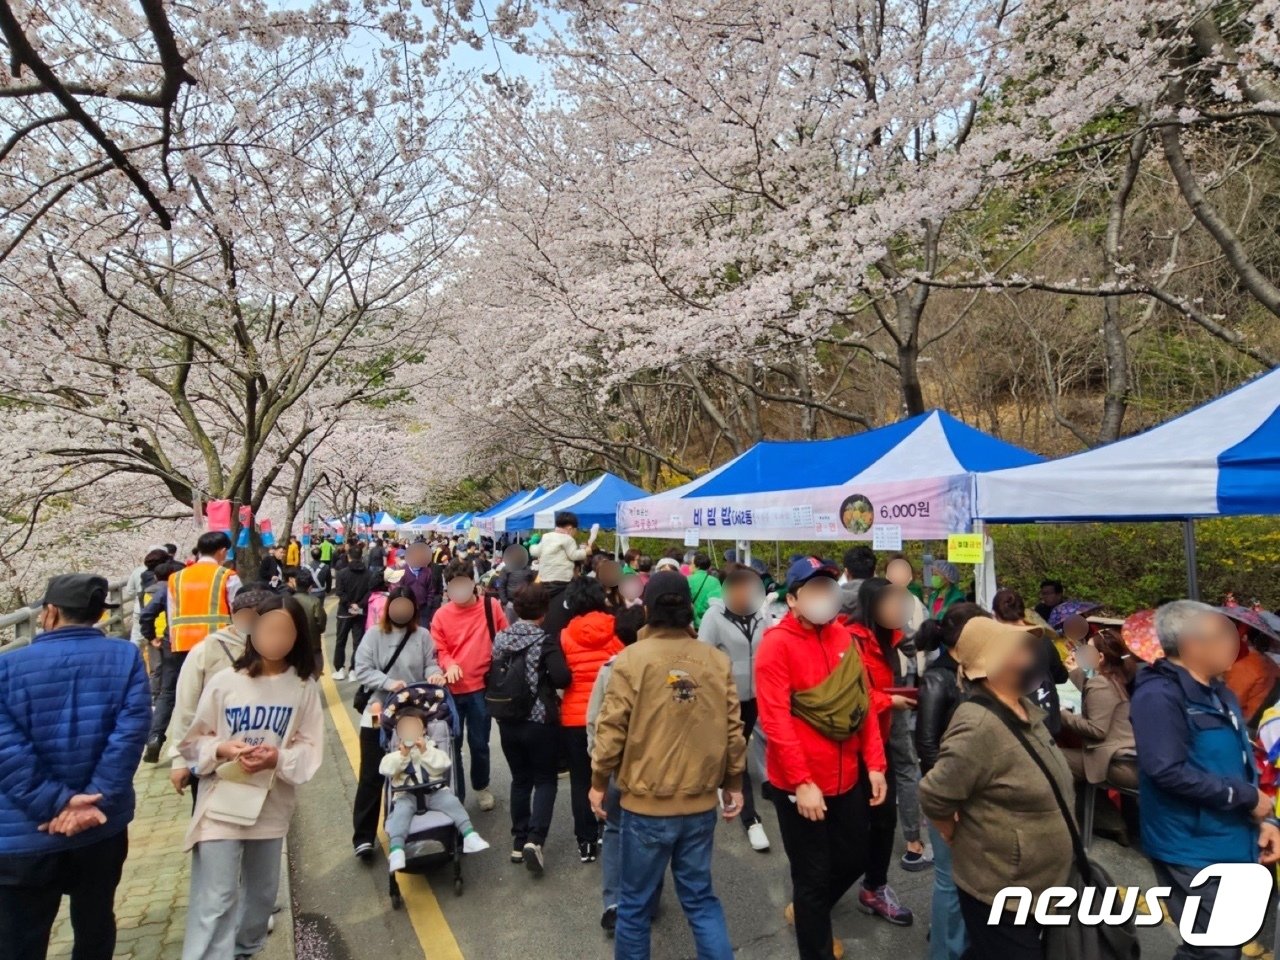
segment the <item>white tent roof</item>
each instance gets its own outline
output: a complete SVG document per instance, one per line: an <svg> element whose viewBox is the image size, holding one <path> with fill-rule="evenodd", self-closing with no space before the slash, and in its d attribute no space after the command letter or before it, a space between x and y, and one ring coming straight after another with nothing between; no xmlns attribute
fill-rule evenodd
<svg viewBox="0 0 1280 960"><path fill-rule="evenodd" d="M1280 370L1271 372L1196 409L1138 435L1111 444L1049 462L991 472L977 477L977 515L992 522L1185 519L1206 516L1280 513Z"/></svg>

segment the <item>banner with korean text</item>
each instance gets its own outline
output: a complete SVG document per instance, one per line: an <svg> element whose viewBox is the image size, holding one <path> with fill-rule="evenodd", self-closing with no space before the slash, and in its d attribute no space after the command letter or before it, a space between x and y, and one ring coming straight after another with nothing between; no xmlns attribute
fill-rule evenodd
<svg viewBox="0 0 1280 960"><path fill-rule="evenodd" d="M809 540L873 540L877 523L899 527L903 540L945 540L949 534L971 532L973 520L973 478L972 474L881 483L857 483L828 487L734 495L681 498L652 497L618 504L618 533L633 536L689 539L695 529L704 540L802 541Z"/></svg>

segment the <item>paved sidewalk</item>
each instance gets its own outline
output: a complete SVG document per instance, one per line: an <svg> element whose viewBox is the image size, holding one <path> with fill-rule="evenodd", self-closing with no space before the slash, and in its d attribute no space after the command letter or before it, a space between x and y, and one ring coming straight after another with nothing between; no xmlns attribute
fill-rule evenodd
<svg viewBox="0 0 1280 960"><path fill-rule="evenodd" d="M116 899L118 936L115 960L177 960L181 957L188 897L190 856L182 851L182 841L191 815L190 792L178 798L168 780L169 766L142 763L134 779L138 799L136 816L129 830L129 851ZM285 907L276 917L276 927L259 959L278 960L293 956L292 925L287 871L282 874L280 898ZM71 957L72 933L68 915L68 902L65 898L50 941L49 959Z"/></svg>

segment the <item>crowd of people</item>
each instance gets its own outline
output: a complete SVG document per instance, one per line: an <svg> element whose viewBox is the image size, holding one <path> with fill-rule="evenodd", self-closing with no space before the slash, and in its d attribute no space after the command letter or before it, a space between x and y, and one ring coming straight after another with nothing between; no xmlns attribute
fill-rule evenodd
<svg viewBox="0 0 1280 960"><path fill-rule="evenodd" d="M324 668L328 598L337 606L330 664L359 715L360 759L351 834L353 856L374 864L379 821L386 810L390 872L403 871L414 816L436 810L457 831L459 856L490 849L467 807L491 813L492 724L510 777L508 857L536 879L571 859L601 865L601 922L619 960L643 960L668 869L701 958L728 960L734 953L711 867L716 820L739 820L754 851L781 843L793 897L784 910L801 960L834 960L845 952L832 927L832 909L851 891L863 911L900 927L916 922L889 882L889 865L932 874L929 960L1034 960L1054 956L1056 928L994 906L1009 886L1040 892L1081 881L1081 822L1093 823L1149 857L1174 920L1199 908L1199 930L1212 912L1217 882L1194 885L1206 865L1280 861L1280 828L1271 791L1280 736L1280 674L1266 621L1255 611L1172 599L1154 613L1160 656L1146 664L1107 623L1088 619L1056 580L1045 580L1034 608L1006 587L986 610L967 596L954 565L933 561L922 579L908 558L854 546L837 562L797 554L775 580L764 563L672 550L662 557L602 551L566 511L546 536L490 542L457 538L279 545L263 558L256 581L240 582L225 533L204 533L185 564L170 544L148 552L131 585L137 608L133 646L107 637L97 626L108 604L104 578L77 574L50 580L35 643L0 657L0 941L20 960L44 956L60 897L70 895L77 958L111 957L115 936L112 900L126 854L137 762L168 762L175 792L192 794L191 883L183 960L248 958L262 949L275 909L281 850L300 788L319 770L324 725L316 679ZM574 837L562 846L551 835L553 810L566 773ZM458 741L443 751L428 730L439 704L457 716ZM1178 960L1238 958L1239 948L1181 944ZM776 838L759 812L773 806Z"/></svg>

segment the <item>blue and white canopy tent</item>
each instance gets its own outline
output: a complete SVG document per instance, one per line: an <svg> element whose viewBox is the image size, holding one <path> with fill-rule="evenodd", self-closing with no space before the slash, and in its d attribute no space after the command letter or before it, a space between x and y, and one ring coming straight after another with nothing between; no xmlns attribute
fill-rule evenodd
<svg viewBox="0 0 1280 960"><path fill-rule="evenodd" d="M483 511L476 513L474 519L479 520L493 516L503 510L520 502L524 502L529 496L532 491L524 490L517 490L500 501Z"/></svg>
<svg viewBox="0 0 1280 960"><path fill-rule="evenodd" d="M531 526L536 530L553 530L555 513L562 511L571 511L577 515L581 530L597 524L603 529L612 530L618 528L620 502L647 496L646 491L610 473L606 472L572 493L553 502L546 502L538 507L532 519Z"/></svg>
<svg viewBox="0 0 1280 960"><path fill-rule="evenodd" d="M381 511L374 516L370 525L371 529L376 532L394 532L399 529L400 523L394 516L385 511Z"/></svg>
<svg viewBox="0 0 1280 960"><path fill-rule="evenodd" d="M545 495L546 491L541 485L529 491L521 491L518 495L511 497L478 515L475 521L475 527L483 535L490 536L494 534L497 519L511 512L518 510L524 505Z"/></svg>
<svg viewBox="0 0 1280 960"><path fill-rule="evenodd" d="M1207 517L1280 514L1280 373L1277 369L1195 409L1144 432L1107 445L1045 463L989 473L977 478L977 515L990 523L1103 521L1183 520L1188 559L1188 584L1191 595L1197 594L1194 557L1194 520Z"/></svg>
<svg viewBox="0 0 1280 960"><path fill-rule="evenodd" d="M439 514L435 515L423 514L399 525L398 531L403 534L415 534L428 532L433 529L432 524L440 518Z"/></svg>
<svg viewBox="0 0 1280 960"><path fill-rule="evenodd" d="M824 441L764 441L713 471L681 487L645 499L628 501L619 506L619 532L632 535L730 540L871 540L877 524L894 526L903 539L933 540L972 529L974 473L1036 463L1043 458L967 426L944 412L936 410L863 433Z"/></svg>
<svg viewBox="0 0 1280 960"><path fill-rule="evenodd" d="M495 518L494 529L496 533L533 530L534 526L534 515L539 510L577 493L582 488L577 484L566 482L540 497L529 500L518 507Z"/></svg>

